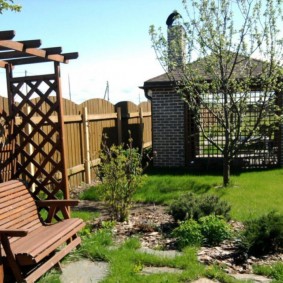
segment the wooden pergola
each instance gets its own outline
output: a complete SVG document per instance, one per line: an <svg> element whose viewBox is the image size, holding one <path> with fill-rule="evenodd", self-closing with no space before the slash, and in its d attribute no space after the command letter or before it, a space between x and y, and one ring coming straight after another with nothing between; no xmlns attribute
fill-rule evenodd
<svg viewBox="0 0 283 283"><path fill-rule="evenodd" d="M66 155L64 151L64 128L60 74L60 63L68 63L69 60L78 58L78 53L62 53L62 47L40 48L42 40L37 40L17 41L13 40L16 31L0 31L0 67L6 69L6 73L9 107L9 113L6 115L3 111L1 116L5 118L7 135L5 143L2 141L0 157L1 173L1 182L11 179L21 179L25 181L27 186L30 190L36 199L44 199L69 198L68 184L67 180ZM54 63L54 72L50 74L16 77L13 76L13 70L15 66L28 64L43 63L50 63Z"/></svg>

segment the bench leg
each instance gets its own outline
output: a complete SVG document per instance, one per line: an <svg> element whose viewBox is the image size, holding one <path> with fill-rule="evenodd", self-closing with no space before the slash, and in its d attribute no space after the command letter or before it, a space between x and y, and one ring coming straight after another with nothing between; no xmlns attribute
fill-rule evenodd
<svg viewBox="0 0 283 283"><path fill-rule="evenodd" d="M0 283L3 283L4 281L4 272L3 263L1 259L0 268Z"/></svg>
<svg viewBox="0 0 283 283"><path fill-rule="evenodd" d="M15 259L14 255L11 250L9 241L6 235L2 235L1 239L3 248L4 248L7 258L7 260L12 271L17 282L24 282L24 279L21 272L19 267Z"/></svg>
<svg viewBox="0 0 283 283"><path fill-rule="evenodd" d="M55 264L54 267L54 268L60 272L61 274L62 272L62 268L60 262L59 262ZM0 281L0 283L1 283L1 282Z"/></svg>

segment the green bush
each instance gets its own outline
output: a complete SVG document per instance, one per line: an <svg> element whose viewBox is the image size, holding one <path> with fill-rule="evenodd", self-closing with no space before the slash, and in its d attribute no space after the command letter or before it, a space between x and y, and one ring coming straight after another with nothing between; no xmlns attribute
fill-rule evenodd
<svg viewBox="0 0 283 283"><path fill-rule="evenodd" d="M212 195L198 196L190 192L186 194L182 195L176 200L171 203L169 210L169 214L171 214L176 221L183 221L189 219L199 220L201 217L206 216L211 214L224 216L223 217L228 220L231 218L229 214L231 209L230 205L225 201L223 201L217 196Z"/></svg>
<svg viewBox="0 0 283 283"><path fill-rule="evenodd" d="M196 220L191 219L181 222L179 226L173 230L172 236L176 238L177 248L181 249L187 246L193 246L206 245L213 246L219 244L226 239L230 238L232 233L230 227L224 219L219 216L211 215L200 218L198 223Z"/></svg>
<svg viewBox="0 0 283 283"><path fill-rule="evenodd" d="M239 237L237 248L239 255L245 255L260 256L265 255L271 253L278 252L283 250L283 216L273 211L256 219L250 220L245 223L245 228Z"/></svg>
<svg viewBox="0 0 283 283"><path fill-rule="evenodd" d="M102 145L102 150L100 155L101 161L100 172L102 180L103 196L104 199L108 205L110 216L117 221L124 221L128 218L129 210L131 206L134 193L141 186L142 178L142 174L141 157L137 149L132 147L132 139L129 139L129 143L125 148L123 144L118 146L113 145L109 148L104 141Z"/></svg>
<svg viewBox="0 0 283 283"><path fill-rule="evenodd" d="M200 246L203 241L203 236L201 232L201 228L199 223L192 219L190 219L183 222L181 222L179 226L173 230L172 235L172 236L176 238L177 248L182 249L187 246Z"/></svg>
<svg viewBox="0 0 283 283"><path fill-rule="evenodd" d="M218 245L225 240L230 238L232 235L232 231L229 224L220 216L216 216L211 214L211 215L206 216L199 219L200 226L204 241L202 242L206 245L210 246L214 246Z"/></svg>

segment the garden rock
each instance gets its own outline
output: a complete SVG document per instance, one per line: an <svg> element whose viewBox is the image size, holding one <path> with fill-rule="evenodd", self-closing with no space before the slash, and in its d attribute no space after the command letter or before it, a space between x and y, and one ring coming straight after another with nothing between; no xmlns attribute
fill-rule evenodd
<svg viewBox="0 0 283 283"><path fill-rule="evenodd" d="M214 283L219 281L213 281L209 279L205 278L201 278L197 280L192 282L193 283Z"/></svg>
<svg viewBox="0 0 283 283"><path fill-rule="evenodd" d="M155 250L148 248L142 247L144 248L140 248L138 251L149 254L152 254L160 257L164 257L173 258L177 256L180 256L182 253L175 250Z"/></svg>
<svg viewBox="0 0 283 283"><path fill-rule="evenodd" d="M272 280L262 276L251 274L232 274L231 277L232 275L235 279L240 280L244 280L248 281L249 280L255 283L268 283L272 281Z"/></svg>
<svg viewBox="0 0 283 283"><path fill-rule="evenodd" d="M144 267L141 272L142 275L161 274L159 273L182 273L183 271L183 270L175 268L167 267Z"/></svg>

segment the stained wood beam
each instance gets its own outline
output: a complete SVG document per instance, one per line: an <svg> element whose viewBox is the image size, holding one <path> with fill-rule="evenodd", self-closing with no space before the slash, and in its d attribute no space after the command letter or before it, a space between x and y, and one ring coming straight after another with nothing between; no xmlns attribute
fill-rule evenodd
<svg viewBox="0 0 283 283"><path fill-rule="evenodd" d="M55 61L63 63L65 62L64 56L61 54L50 54L52 55L48 55L47 58L48 59L52 61Z"/></svg>
<svg viewBox="0 0 283 283"><path fill-rule="evenodd" d="M32 57L35 55L28 54L18 51L7 51L3 52L0 52L0 60L7 59L12 59L24 57ZM48 55L55 54L59 54L62 52L62 48L60 47L53 47L49 48L43 48L39 50L43 50L46 52L46 56Z"/></svg>
<svg viewBox="0 0 283 283"><path fill-rule="evenodd" d="M31 56L33 57L29 57L14 59L6 60L6 62L15 66L18 65L23 65L27 64L40 63L49 62L49 60L41 57Z"/></svg>
<svg viewBox="0 0 283 283"><path fill-rule="evenodd" d="M12 50L19 51L24 51L24 49L31 48L37 48L41 46L41 40L34 40L20 41L4 40L0 40L0 51Z"/></svg>
<svg viewBox="0 0 283 283"><path fill-rule="evenodd" d="M24 44L16 41L6 40L1 40L0 43L0 47L4 49L1 50L8 50L23 51L24 47Z"/></svg>
<svg viewBox="0 0 283 283"><path fill-rule="evenodd" d="M15 34L16 34L14 30L8 30L6 31L1 31L0 34L0 40L10 40L14 38Z"/></svg>
<svg viewBox="0 0 283 283"><path fill-rule="evenodd" d="M42 43L40 39L35 39L37 40L31 40L19 41L19 42L24 44L24 48L38 48L40 47Z"/></svg>
<svg viewBox="0 0 283 283"><path fill-rule="evenodd" d="M5 67L8 63L8 62L0 60L0 66L1 68L5 68Z"/></svg>
<svg viewBox="0 0 283 283"><path fill-rule="evenodd" d="M79 57L79 53L77 52L74 52L70 53L63 53L62 55L64 56L65 60L69 60L76 59Z"/></svg>
<svg viewBox="0 0 283 283"><path fill-rule="evenodd" d="M62 51L62 47L52 47L48 48L41 48L46 51L46 55L56 54L60 54Z"/></svg>
<svg viewBox="0 0 283 283"><path fill-rule="evenodd" d="M46 57L46 51L41 49L33 48L27 48L26 50L25 48L25 53L27 53L27 54L36 56L44 58Z"/></svg>
<svg viewBox="0 0 283 283"><path fill-rule="evenodd" d="M23 53L18 51L7 51L3 52L0 52L0 59L11 59L16 58L23 57Z"/></svg>

